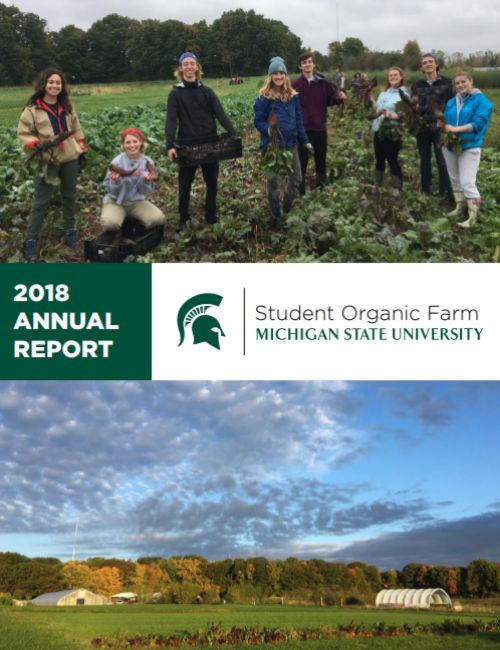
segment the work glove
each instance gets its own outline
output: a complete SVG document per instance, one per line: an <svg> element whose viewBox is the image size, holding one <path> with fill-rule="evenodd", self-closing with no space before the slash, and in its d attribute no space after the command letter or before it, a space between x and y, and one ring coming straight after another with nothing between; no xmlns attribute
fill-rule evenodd
<svg viewBox="0 0 500 650"><path fill-rule="evenodd" d="M314 149L312 144L311 143L307 143L305 146L305 147L307 151L309 156L313 156L314 154Z"/></svg>

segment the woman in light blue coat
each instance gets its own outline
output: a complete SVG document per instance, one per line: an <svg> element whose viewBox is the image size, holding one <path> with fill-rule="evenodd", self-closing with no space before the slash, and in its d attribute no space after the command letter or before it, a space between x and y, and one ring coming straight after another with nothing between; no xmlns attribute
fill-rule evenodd
<svg viewBox="0 0 500 650"><path fill-rule="evenodd" d="M458 72L453 79L457 95L447 102L443 115L445 123L442 130L449 134L457 134L454 143L450 138L447 145L442 149L455 198L456 208L447 216L460 216L467 208L468 218L464 221L457 224L461 227L468 228L476 221L481 199L476 183L476 179L481 155L481 148L491 117L493 105L489 99L480 91L474 87L472 78L467 72Z"/></svg>
<svg viewBox="0 0 500 650"><path fill-rule="evenodd" d="M375 185L382 185L386 163L388 163L392 179L392 185L398 193L402 189L403 183L402 169L398 157L402 144L401 118L396 111L396 106L401 100L400 91L408 95L408 92L404 85L404 71L397 67L393 67L388 70L387 81L384 89L379 95L375 104L376 116L372 125L372 130L374 134L374 146L376 162L375 175Z"/></svg>

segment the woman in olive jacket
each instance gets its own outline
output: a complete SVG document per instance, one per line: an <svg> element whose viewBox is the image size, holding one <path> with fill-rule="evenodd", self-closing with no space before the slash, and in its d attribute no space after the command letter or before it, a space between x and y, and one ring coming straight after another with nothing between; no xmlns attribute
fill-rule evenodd
<svg viewBox="0 0 500 650"><path fill-rule="evenodd" d="M35 194L32 208L28 220L24 254L27 260L36 260L39 235L45 218L48 212L52 195L56 186L60 184L63 214L64 236L64 244L75 249L77 242L77 235L75 227L75 208L77 177L80 168L81 156L88 150L78 117L68 96L68 88L63 74L55 68L49 68L40 72L34 84L34 91L23 108L18 127L18 135L25 151L41 162L34 180Z"/></svg>

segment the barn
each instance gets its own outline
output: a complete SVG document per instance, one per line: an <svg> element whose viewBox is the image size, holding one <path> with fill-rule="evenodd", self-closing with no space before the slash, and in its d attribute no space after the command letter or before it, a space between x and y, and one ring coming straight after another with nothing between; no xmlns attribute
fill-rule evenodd
<svg viewBox="0 0 500 650"><path fill-rule="evenodd" d="M430 588L426 589L386 589L381 591L377 594L375 603L377 607L419 608L429 608L432 606L444 606L450 608L452 607L452 602L450 597L447 592L440 588Z"/></svg>
<svg viewBox="0 0 500 650"><path fill-rule="evenodd" d="M62 591L43 594L33 599L31 603L35 605L53 605L62 606L85 605L105 605L110 604L110 600L107 598L94 593L85 589L72 589Z"/></svg>

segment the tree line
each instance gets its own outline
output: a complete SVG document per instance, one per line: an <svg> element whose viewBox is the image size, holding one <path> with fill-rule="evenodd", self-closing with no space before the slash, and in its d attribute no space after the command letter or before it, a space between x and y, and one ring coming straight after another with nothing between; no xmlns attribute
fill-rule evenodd
<svg viewBox="0 0 500 650"><path fill-rule="evenodd" d="M114 13L94 22L87 31L71 24L56 31L48 30L46 20L33 13L23 13L16 6L0 3L0 86L29 84L40 70L52 65L61 68L71 84L162 80L170 77L182 51L194 51L200 59L206 75L211 77L264 75L272 56L280 55L286 60L291 72L303 47L302 40L281 21L268 19L252 10L239 9L225 12L210 25L204 20L189 25L178 20L135 20ZM319 69L380 70L395 66L418 71L422 52L416 40L409 40L402 49L388 52L371 50L357 37L347 37L342 42L336 41L329 44L327 53L313 52ZM447 56L442 50L433 50L442 65L469 67L500 67L500 52L476 52L466 56L459 51Z"/></svg>
<svg viewBox="0 0 500 650"><path fill-rule="evenodd" d="M254 12L240 9L225 12L209 26L205 20L189 25L177 20L135 20L114 13L94 22L87 31L73 25L64 26L57 32L48 30L46 21L33 13L23 13L18 8L0 3L0 85L16 85L30 83L39 71L49 66L56 66L62 70L70 83L104 83L139 80L146 81L169 78L177 64L178 56L184 51L192 51L197 54L207 75L211 77L260 75L266 72L270 57L280 54L288 61L296 61L302 48L302 41L281 21L268 19Z"/></svg>
<svg viewBox="0 0 500 650"><path fill-rule="evenodd" d="M384 51L370 50L358 37L348 37L341 42L335 41L328 45L328 54L324 59L330 68L356 69L369 71L374 70L385 70L392 66L397 66L407 70L415 71L420 70L422 56L424 53L416 40L407 40L402 50ZM466 55L460 52L455 52L450 55L439 49L433 49L432 53L438 61L441 67L468 68L493 68L500 67L500 52L494 52L490 50L476 52Z"/></svg>
<svg viewBox="0 0 500 650"><path fill-rule="evenodd" d="M315 602L330 605L365 603L373 603L377 592L385 588L443 588L453 597L490 597L500 595L500 563L477 558L464 567L432 566L412 562L400 570L392 569L382 572L375 566L360 562L347 564L317 559L303 560L291 557L284 560L269 560L263 557L209 561L200 556L170 557L140 557L137 561L96 557L80 562L63 562L55 558L29 558L18 553L0 552L0 593L21 600L33 598L41 594L72 588L86 588L106 596L125 591L133 591L146 600L151 599L154 593L157 601L173 603L191 603L202 597L204 602L267 602L277 599L287 601Z"/></svg>

